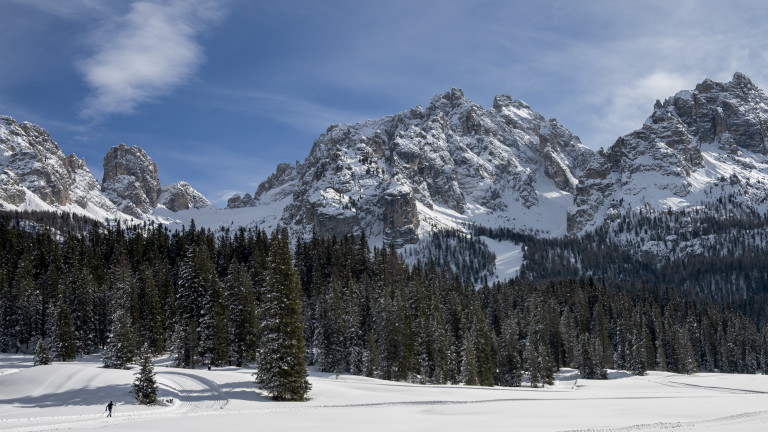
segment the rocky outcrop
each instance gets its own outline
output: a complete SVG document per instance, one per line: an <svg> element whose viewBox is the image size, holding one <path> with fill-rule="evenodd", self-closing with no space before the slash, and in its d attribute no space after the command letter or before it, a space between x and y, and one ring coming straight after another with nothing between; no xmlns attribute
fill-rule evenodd
<svg viewBox="0 0 768 432"><path fill-rule="evenodd" d="M170 185L163 186L158 199L158 203L163 206L174 212L184 210L205 208L213 205L201 194L193 188L186 182L177 182Z"/></svg>
<svg viewBox="0 0 768 432"><path fill-rule="evenodd" d="M111 148L104 158L104 172L102 184L102 190L121 211L136 217L140 217L151 212L157 205L161 188L156 165L143 149L137 146L128 147L124 144L120 144Z"/></svg>
<svg viewBox="0 0 768 432"><path fill-rule="evenodd" d="M233 196L227 207L274 206L282 208L281 223L303 234L339 235L364 231L370 236L398 244L415 243L420 229L461 226L480 216L486 224L547 231L550 220L556 219L564 232L567 209L580 174L593 153L554 119L547 120L524 103L502 95L495 98L492 109L485 109L467 100L461 90L453 89L432 99L426 109L418 107L390 116L353 125L333 125L316 140L309 155L303 163L280 165L272 176L260 185L253 196Z"/></svg>
<svg viewBox="0 0 768 432"><path fill-rule="evenodd" d="M691 91L682 91L662 102L657 101L651 115L640 129L620 138L604 152L597 152L576 189L575 204L568 217L568 231L576 233L637 208L650 208L659 210L689 207L733 192L756 203L764 198L765 190L754 186L768 181L765 168L768 162L766 146L766 125L768 121L768 97L743 74L737 72L729 83L719 83L708 79L699 84ZM744 183L723 181L732 177L752 180Z"/></svg>
<svg viewBox="0 0 768 432"><path fill-rule="evenodd" d="M185 182L178 182L161 188L156 164L143 149L137 146L128 147L124 144L120 144L111 148L104 158L104 174L102 186L105 195L123 212L139 218L153 213L154 209L161 205L172 211L186 210L192 208L199 208L210 207L211 203L202 195Z"/></svg>
<svg viewBox="0 0 768 432"><path fill-rule="evenodd" d="M105 217L116 212L115 206L101 194L99 184L89 171L84 160L79 159L73 154L65 156L57 144L43 128L27 122L17 123L12 117L0 116L0 204L3 208L25 210L61 210L94 217Z"/></svg>

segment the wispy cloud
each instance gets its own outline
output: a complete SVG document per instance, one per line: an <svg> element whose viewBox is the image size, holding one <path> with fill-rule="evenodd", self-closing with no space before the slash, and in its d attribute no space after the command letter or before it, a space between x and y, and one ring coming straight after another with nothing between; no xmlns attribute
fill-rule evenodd
<svg viewBox="0 0 768 432"><path fill-rule="evenodd" d="M206 104L213 104L221 108L249 114L253 116L280 121L304 132L318 133L326 130L331 124L340 123L353 123L383 116L372 113L338 109L306 99L261 91L249 91L220 89L212 92L211 99L206 100Z"/></svg>
<svg viewBox="0 0 768 432"><path fill-rule="evenodd" d="M92 92L85 102L81 113L84 118L97 119L110 114L132 112L139 104L151 101L170 92L188 81L205 59L198 37L207 27L222 17L221 2L214 0L175 0L166 2L134 2L127 13L110 20L89 38L94 54L78 63L79 69Z"/></svg>
<svg viewBox="0 0 768 432"><path fill-rule="evenodd" d="M53 15L70 20L90 20L96 17L101 17L115 13L120 5L119 3L103 1L104 0L69 0L65 1L57 0L8 0L8 1L36 9L41 12Z"/></svg>
<svg viewBox="0 0 768 432"><path fill-rule="evenodd" d="M683 89L692 88L697 77L664 71L658 71L612 88L608 91L596 97L595 100L601 108L598 112L592 115L592 131L589 137L592 145L599 143L605 147L613 143L618 136L639 128L642 124L642 120L651 114L653 100L663 100Z"/></svg>

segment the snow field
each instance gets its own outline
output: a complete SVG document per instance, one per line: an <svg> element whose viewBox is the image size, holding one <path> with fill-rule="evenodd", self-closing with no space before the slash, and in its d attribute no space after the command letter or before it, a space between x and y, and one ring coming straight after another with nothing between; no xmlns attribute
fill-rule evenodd
<svg viewBox="0 0 768 432"><path fill-rule="evenodd" d="M259 393L253 383L252 369L228 367L211 371L168 368L159 359L156 369L160 398L173 398L173 402L162 406L144 407L136 404L130 391L134 370L109 370L101 368L98 357L87 357L76 362L31 368L32 357L24 355L0 354L0 431L76 430L151 431L183 430L187 432L198 431L308 430L317 431L467 431L471 430L538 431L654 431L658 430L703 431L768 431L768 377L760 375L699 374L687 376L653 371L643 377L635 377L620 371L612 371L608 381L582 380L574 370L565 369L556 374L556 384L543 389L408 384L354 376L309 372L313 388L308 402L275 402ZM117 403L113 418L105 418L105 405L110 399Z"/></svg>

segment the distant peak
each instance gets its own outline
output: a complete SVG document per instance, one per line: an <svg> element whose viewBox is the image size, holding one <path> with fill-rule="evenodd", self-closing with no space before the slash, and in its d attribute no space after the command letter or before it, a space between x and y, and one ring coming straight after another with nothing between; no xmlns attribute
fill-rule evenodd
<svg viewBox="0 0 768 432"><path fill-rule="evenodd" d="M440 94L435 95L432 99L430 103L430 108L435 108L448 106L449 109L453 109L470 102L466 99L462 90L457 88L452 88L450 91Z"/></svg>
<svg viewBox="0 0 768 432"><path fill-rule="evenodd" d="M704 79L701 83L696 86L696 92L707 94L706 93L730 91L747 91L756 90L757 88L751 80L744 74L740 72L735 72L731 81L726 83L716 82L709 78Z"/></svg>
<svg viewBox="0 0 768 432"><path fill-rule="evenodd" d="M498 110L504 107L509 107L509 106L521 109L530 110L532 109L528 104L521 100L514 100L511 96L504 94L499 94L494 97L493 105L494 109Z"/></svg>
<svg viewBox="0 0 768 432"><path fill-rule="evenodd" d="M740 72L735 72L731 81L731 84L736 84L741 86L750 87L754 88L755 86L748 76Z"/></svg>

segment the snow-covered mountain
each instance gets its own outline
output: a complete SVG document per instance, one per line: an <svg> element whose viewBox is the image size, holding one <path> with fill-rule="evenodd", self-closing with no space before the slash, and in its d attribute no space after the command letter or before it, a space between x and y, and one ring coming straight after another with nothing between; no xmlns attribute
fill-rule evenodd
<svg viewBox="0 0 768 432"><path fill-rule="evenodd" d="M105 195L123 212L138 218L151 214L158 206L162 206L172 211L185 210L192 208L205 208L213 206L205 197L194 189L187 182L178 182L161 187L156 164L143 149L137 146L128 147L124 144L120 144L111 148L104 158L104 174L102 184L102 189Z"/></svg>
<svg viewBox="0 0 768 432"><path fill-rule="evenodd" d="M107 197L102 194L99 183L91 174L86 165L85 161L72 154L65 156L57 144L43 128L27 122L17 123L12 117L2 116L0 120L0 187L0 206L5 209L15 210L50 211L60 211L82 215L101 220L126 218Z"/></svg>
<svg viewBox="0 0 768 432"><path fill-rule="evenodd" d="M104 180L102 185L91 174L84 161L73 154L65 156L57 144L42 127L26 122L18 123L11 117L1 116L0 124L0 208L8 210L57 211L76 214L102 221L117 220L128 222L151 220L167 223L173 222L172 214L161 217L154 214L159 209L166 208L172 211L211 207L210 202L185 182L178 182L161 188L154 162L141 148L134 146L129 148L123 144L112 148L104 159Z"/></svg>
<svg viewBox="0 0 768 432"><path fill-rule="evenodd" d="M743 74L737 72L729 83L720 83L707 79L690 91L682 91L662 102L657 101L652 114L641 128L620 138L608 150L598 152L585 171L576 189L575 204L568 216L568 231L575 233L597 226L607 219L614 219L627 212L640 209L675 210L705 204L727 196L735 196L747 207L765 213L768 194L768 148L765 143L768 132L768 97Z"/></svg>
<svg viewBox="0 0 768 432"><path fill-rule="evenodd" d="M426 109L418 107L384 118L351 125L333 125L316 140L310 154L302 164L280 164L275 173L259 186L254 195L236 196L229 201L229 208L258 207L277 208L280 222L303 234L314 232L323 235L367 232L370 237L402 244L414 243L421 233L443 228L463 227L468 225L505 226L551 235L564 234L567 211L580 176L593 153L555 119L547 120L524 103L503 95L497 96L490 110L468 101L459 89L435 96Z"/></svg>
<svg viewBox="0 0 768 432"><path fill-rule="evenodd" d="M366 233L372 240L414 245L426 233L445 228L502 227L547 237L582 233L630 212L691 208L726 199L739 201L740 206L758 214L766 214L768 191L768 149L766 145L768 97L744 75L737 72L729 83L705 80L692 91L683 91L657 104L642 128L620 138L605 151L593 152L555 119L546 119L523 102L500 94L488 110L466 99L458 88L435 96L426 108L417 107L387 117L350 125L333 125L317 139L303 163L283 164L251 194L231 197L226 209L214 209L208 200L184 182L161 187L155 163L141 148L122 144L111 148L104 159L104 177L101 185L91 176L84 162L73 155L65 156L43 128L4 117L0 119L0 205L7 209L58 210L86 215L98 219L133 219L188 223L193 217L200 226L258 225L268 230L283 224L296 235Z"/></svg>

